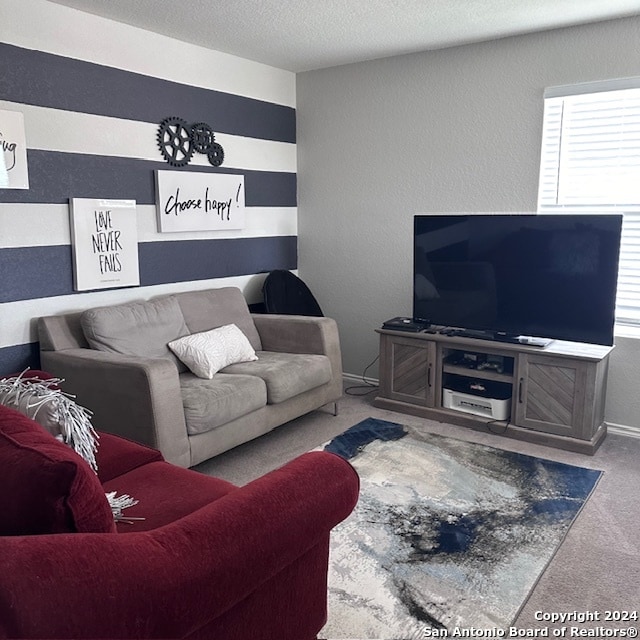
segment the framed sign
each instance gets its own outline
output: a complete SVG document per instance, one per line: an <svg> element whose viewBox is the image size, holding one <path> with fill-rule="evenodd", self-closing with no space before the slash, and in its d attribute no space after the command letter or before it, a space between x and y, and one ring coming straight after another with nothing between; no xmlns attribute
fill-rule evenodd
<svg viewBox="0 0 640 640"><path fill-rule="evenodd" d="M19 112L0 110L0 188L13 189L29 189L25 133L23 113Z"/></svg>
<svg viewBox="0 0 640 640"><path fill-rule="evenodd" d="M244 175L156 170L156 200L158 227L160 232L201 231L228 229L242 229L245 225Z"/></svg>
<svg viewBox="0 0 640 640"><path fill-rule="evenodd" d="M74 288L78 291L82 291L140 285L139 275L136 200L114 200L75 198L70 200L70 221L74 268Z"/></svg>

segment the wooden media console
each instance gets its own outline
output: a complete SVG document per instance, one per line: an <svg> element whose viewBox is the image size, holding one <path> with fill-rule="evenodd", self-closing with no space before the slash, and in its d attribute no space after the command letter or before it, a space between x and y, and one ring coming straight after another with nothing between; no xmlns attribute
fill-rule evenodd
<svg viewBox="0 0 640 640"><path fill-rule="evenodd" d="M415 333L378 329L380 340L379 394L373 402L377 407L496 433L521 440L587 454L594 454L605 436L604 409L609 355L613 347L553 340L547 347L539 347L433 333Z"/></svg>

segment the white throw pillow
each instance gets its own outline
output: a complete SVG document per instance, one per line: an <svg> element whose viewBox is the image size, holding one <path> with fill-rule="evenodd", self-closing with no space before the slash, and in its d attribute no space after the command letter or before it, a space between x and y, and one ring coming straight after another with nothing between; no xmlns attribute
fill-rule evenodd
<svg viewBox="0 0 640 640"><path fill-rule="evenodd" d="M169 347L182 362L197 376L201 378L210 379L220 370L229 365L240 362L253 361L258 359L254 350L244 333L234 324L229 324L209 331L193 334L180 338L168 343Z"/></svg>

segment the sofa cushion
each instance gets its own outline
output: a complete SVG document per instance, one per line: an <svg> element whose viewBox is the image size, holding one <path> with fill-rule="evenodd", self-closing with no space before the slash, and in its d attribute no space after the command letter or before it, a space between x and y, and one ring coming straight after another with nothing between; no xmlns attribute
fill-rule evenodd
<svg viewBox="0 0 640 640"><path fill-rule="evenodd" d="M80 320L86 339L92 348L109 352L142 357L160 357L169 358L175 362L181 372L187 369L175 356L166 345L171 341L190 333L177 301L172 297L164 297L155 300L89 309L83 313Z"/></svg>
<svg viewBox="0 0 640 640"><path fill-rule="evenodd" d="M264 381L258 377L254 376L223 374L217 374L210 380L200 378L188 373L180 374L180 384L186 424L188 433L192 435L209 431L230 421L250 413L266 405L267 401L267 391Z"/></svg>
<svg viewBox="0 0 640 640"><path fill-rule="evenodd" d="M192 470L181 468L163 461L156 461L136 468L104 484L105 490L120 493L134 493L139 503L126 509L125 517L141 517L145 520L134 520L129 523L117 523L118 533L125 533L152 530L180 519L236 489L234 485L224 480L208 476ZM224 553L220 548L217 552Z"/></svg>
<svg viewBox="0 0 640 640"><path fill-rule="evenodd" d="M178 301L188 327L191 333L197 333L229 324L234 324L242 330L255 350L262 349L261 341L246 301L241 291L236 287L225 287L217 289L183 292L171 295Z"/></svg>
<svg viewBox="0 0 640 640"><path fill-rule="evenodd" d="M136 468L152 462L165 460L160 451L120 436L104 432L99 432L99 446L96 456L98 467L98 476L102 484Z"/></svg>
<svg viewBox="0 0 640 640"><path fill-rule="evenodd" d="M235 324L229 324L207 331L186 336L170 342L168 346L177 357L197 376L201 378L211 379L219 370L233 363L258 360L253 348L244 334Z"/></svg>
<svg viewBox="0 0 640 640"><path fill-rule="evenodd" d="M258 351L258 361L234 364L222 370L220 374L239 374L256 376L264 380L267 390L267 400L269 404L277 404L331 381L331 366L329 358L323 355L282 353L263 351Z"/></svg>
<svg viewBox="0 0 640 640"><path fill-rule="evenodd" d="M0 405L0 535L31 535L51 533L100 532L104 533L115 532L114 518L100 481L88 464L70 448L56 439L39 425L14 409Z"/></svg>

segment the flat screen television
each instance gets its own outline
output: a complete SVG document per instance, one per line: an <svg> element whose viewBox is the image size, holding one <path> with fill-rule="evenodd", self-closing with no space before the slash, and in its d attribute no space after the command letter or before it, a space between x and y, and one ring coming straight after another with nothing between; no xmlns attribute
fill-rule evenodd
<svg viewBox="0 0 640 640"><path fill-rule="evenodd" d="M518 336L537 337L612 346L622 215L489 214L416 215L414 220L413 322L427 325L466 330L466 334L493 339L515 340Z"/></svg>

